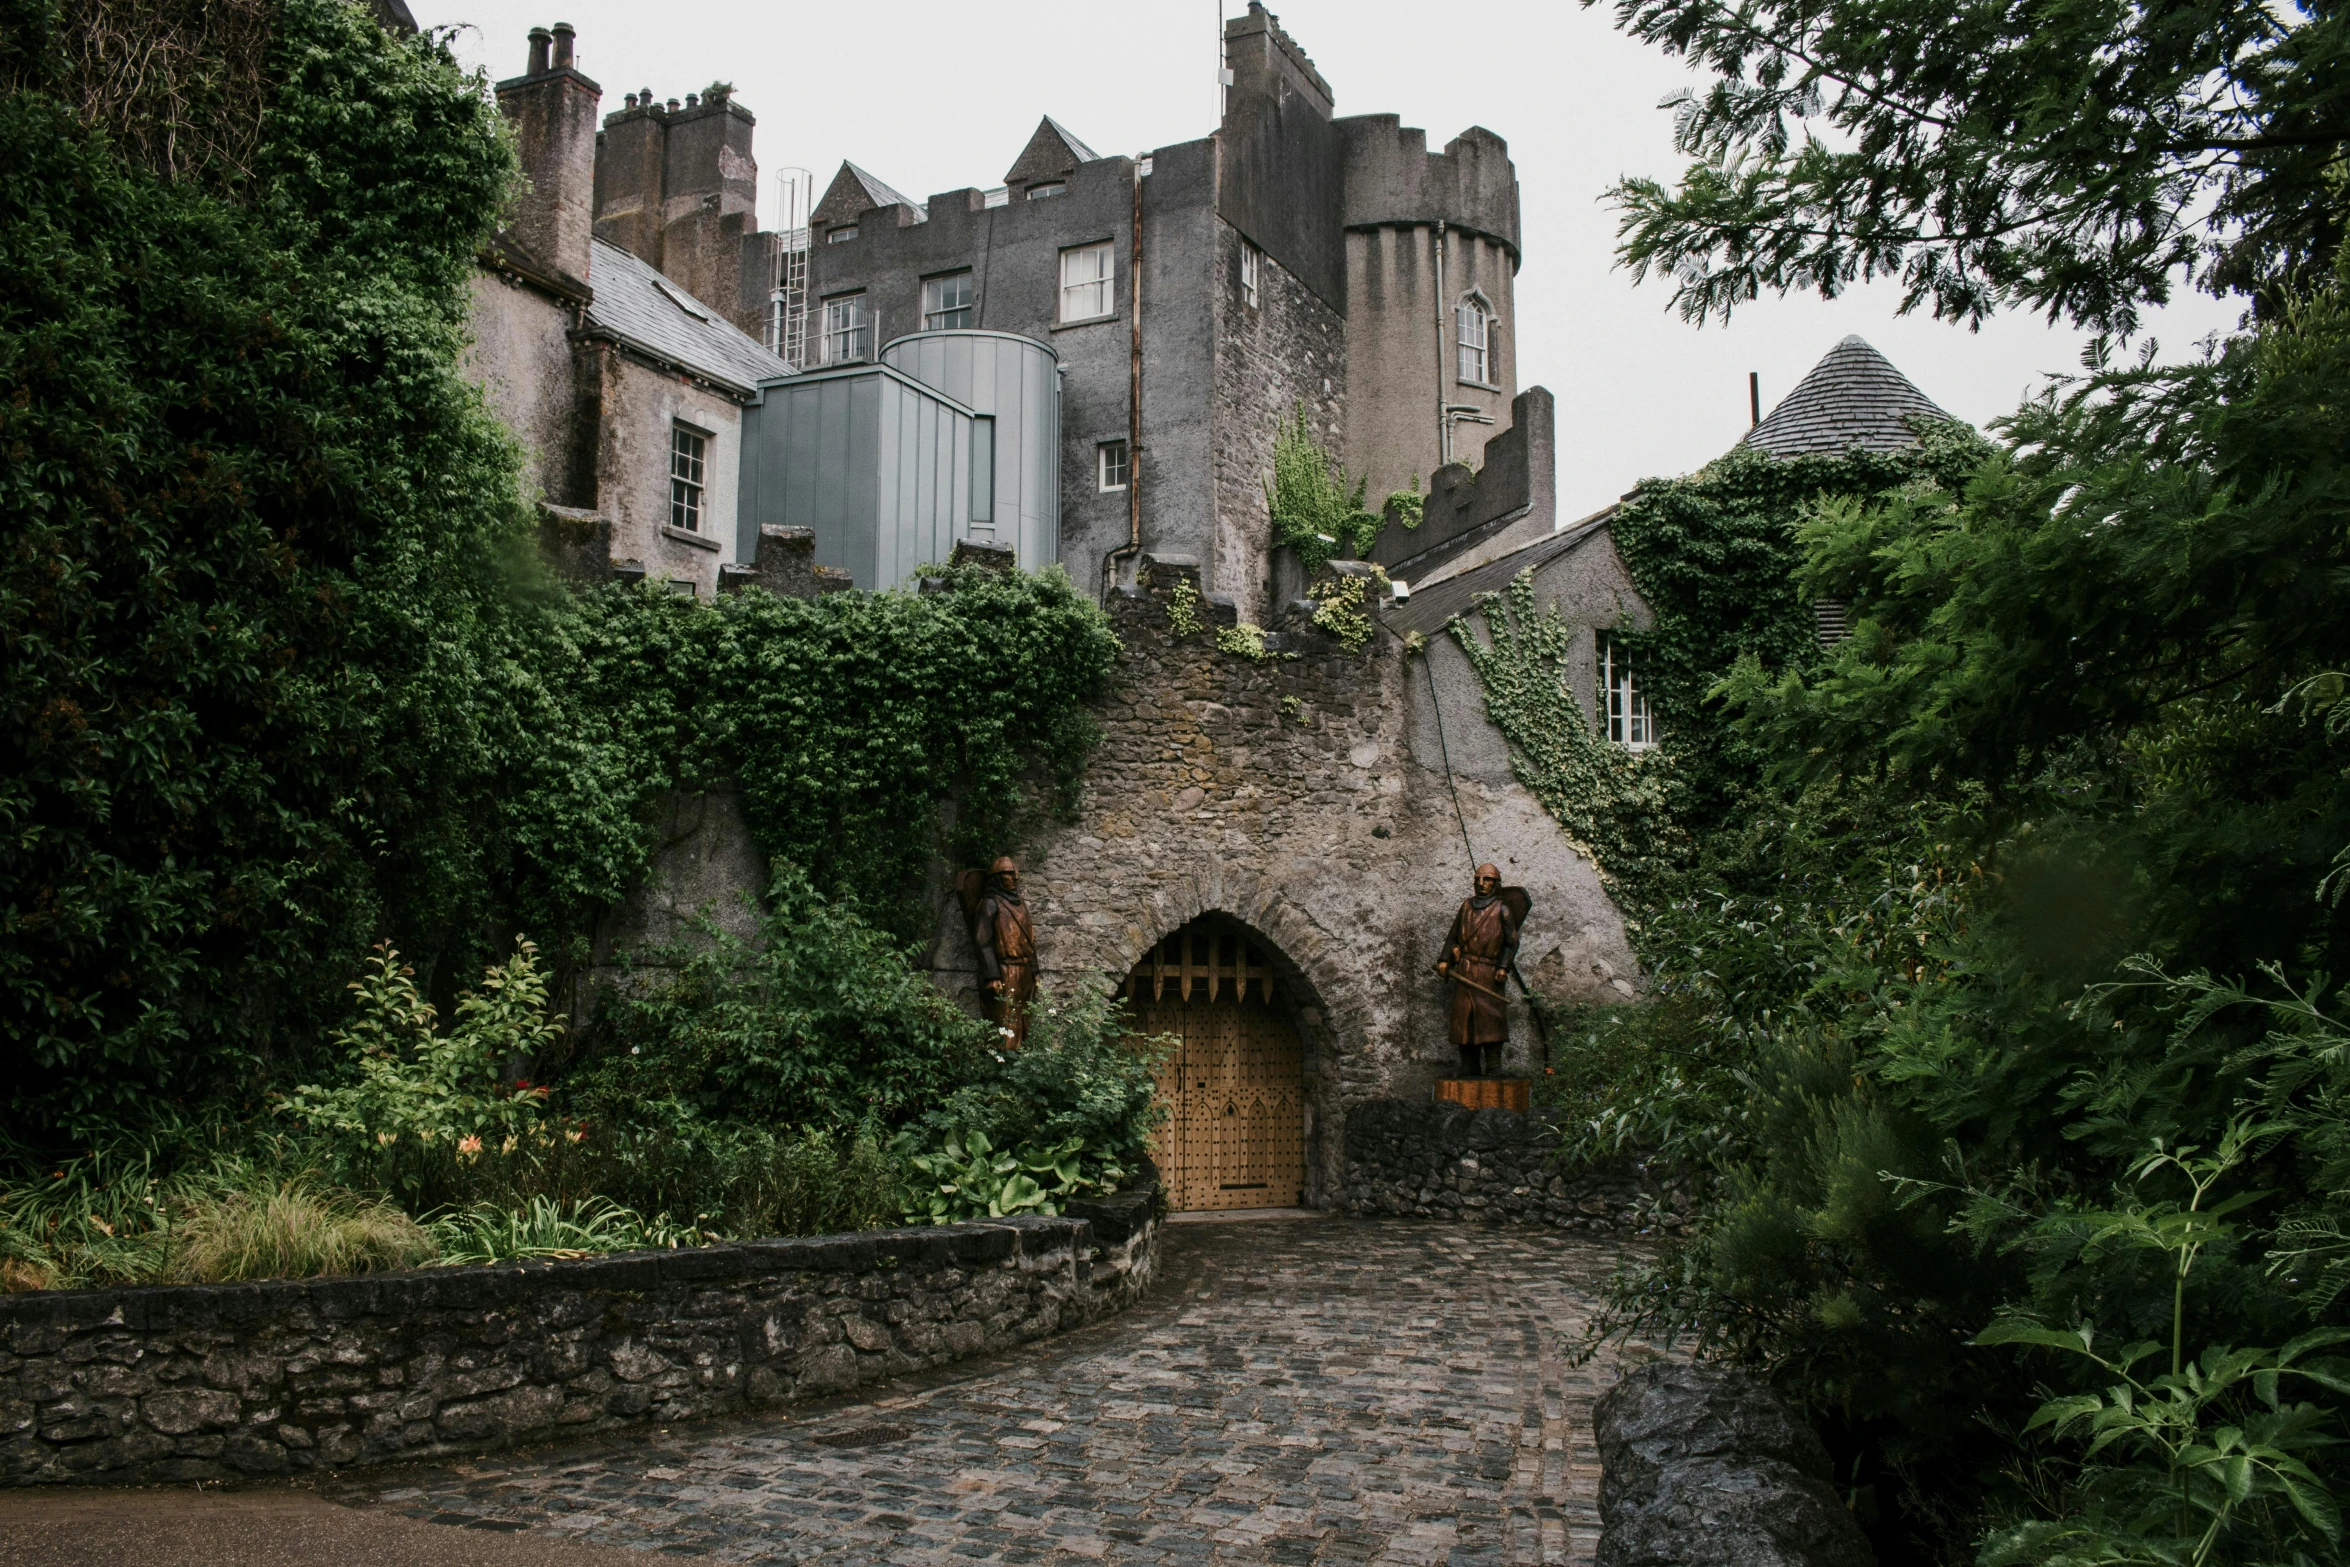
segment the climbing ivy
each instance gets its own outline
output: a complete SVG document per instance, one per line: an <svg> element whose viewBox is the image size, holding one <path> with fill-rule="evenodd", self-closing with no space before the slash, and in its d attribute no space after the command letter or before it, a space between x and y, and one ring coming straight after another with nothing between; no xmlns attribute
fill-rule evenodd
<svg viewBox="0 0 2350 1567"><path fill-rule="evenodd" d="M1722 718L1712 693L1741 657L1751 655L1766 669L1808 668L1819 659L1813 606L1798 587L1798 525L1825 499L1844 496L1878 496L1923 482L1955 488L1991 454L1990 444L1964 425L1943 423L1905 450L1777 459L1742 445L1687 478L1645 481L1618 509L1611 523L1615 543L1655 620L1646 632L1625 624L1612 632L1648 695L1662 735L1661 747L1637 755L1601 739L1565 677L1565 657L1574 633L1554 606L1538 612L1530 576L1520 575L1503 598L1488 597L1474 612L1486 632L1483 640L1458 617L1449 627L1477 669L1491 717L1510 743L1514 770L1607 875L1636 903L1664 888L1663 873L1691 862L1704 827L1731 820L1759 777L1760 757Z"/></svg>
<svg viewBox="0 0 2350 1567"><path fill-rule="evenodd" d="M396 38L344 0L165 9L0 0L0 750L0 1139L46 1140L305 1080L372 942L392 939L438 1004L522 933L567 958L644 869L655 806L670 789L739 782L761 847L899 934L911 933L925 856L1009 848L1037 813L1068 804L1094 735L1083 703L1107 675L1116 644L1100 611L1061 576L945 571L941 592L691 603L648 589L567 590L536 560L518 450L461 372L476 252L516 181L508 135L491 97L433 35ZM115 42L183 11L213 18L123 78Z"/></svg>
<svg viewBox="0 0 2350 1567"><path fill-rule="evenodd" d="M1644 481L1618 509L1611 523L1612 538L1655 621L1648 631L1622 626L1614 633L1648 692L1666 746L1685 775L1689 820L1724 820L1758 776L1760 757L1727 723L1711 692L1742 656L1751 654L1769 671L1809 667L1819 659L1813 604L1796 583L1803 557L1797 527L1826 497L1877 497L1923 481L1954 490L1992 454L1992 445L1963 424L1930 425L1919 443L1906 449L1778 458L1742 444L1686 478Z"/></svg>
<svg viewBox="0 0 2350 1567"><path fill-rule="evenodd" d="M1505 593L1485 596L1472 611L1478 625L1456 616L1447 627L1471 663L1484 689L1487 713L1510 745L1513 770L1611 884L1636 896L1685 857L1689 837L1679 821L1680 780L1670 756L1660 751L1634 752L1600 738L1573 689L1570 659L1578 633L1555 605L1538 606L1531 568L1514 578Z"/></svg>

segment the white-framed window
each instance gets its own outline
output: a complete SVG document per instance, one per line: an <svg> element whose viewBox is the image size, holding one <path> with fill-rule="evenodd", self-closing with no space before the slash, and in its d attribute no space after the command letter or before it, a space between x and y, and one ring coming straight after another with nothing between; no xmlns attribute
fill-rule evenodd
<svg viewBox="0 0 2350 1567"><path fill-rule="evenodd" d="M1062 322L1080 321L1110 315L1114 309L1114 241L1106 241L1063 249L1059 254L1060 280L1060 307L1058 319Z"/></svg>
<svg viewBox="0 0 2350 1567"><path fill-rule="evenodd" d="M975 300L972 271L965 270L924 280L922 286L922 311L923 331L971 328L974 322Z"/></svg>
<svg viewBox="0 0 2350 1567"><path fill-rule="evenodd" d="M827 231L828 244L837 244L853 241L858 237L859 229L857 224L837 225Z"/></svg>
<svg viewBox="0 0 2350 1567"><path fill-rule="evenodd" d="M1100 491L1122 491L1128 488L1130 480L1130 462L1128 442L1124 439L1117 439L1097 443L1097 486Z"/></svg>
<svg viewBox="0 0 2350 1567"><path fill-rule="evenodd" d="M1490 331L1491 315L1483 301L1472 295L1461 300L1456 307L1456 335L1459 381L1487 387L1494 384L1491 378Z"/></svg>
<svg viewBox="0 0 2350 1567"><path fill-rule="evenodd" d="M671 526L684 531L700 533L703 511L706 465L709 434L676 421L673 425L670 471L671 503Z"/></svg>
<svg viewBox="0 0 2350 1567"><path fill-rule="evenodd" d="M870 357L870 319L866 297L860 292L824 300L823 305L823 362L828 365L862 361Z"/></svg>
<svg viewBox="0 0 2350 1567"><path fill-rule="evenodd" d="M1260 305L1260 266L1262 253L1250 242L1242 240L1239 265L1240 287L1243 304L1253 310Z"/></svg>
<svg viewBox="0 0 2350 1567"><path fill-rule="evenodd" d="M1658 743L1658 732L1646 689L1636 682L1630 653L1612 637L1603 634L1598 637L1598 667L1600 696L1609 740L1634 751L1645 750Z"/></svg>
<svg viewBox="0 0 2350 1567"><path fill-rule="evenodd" d="M1060 196L1065 193L1066 187L1064 182L1053 181L1033 185L1026 190L1026 199L1032 201Z"/></svg>

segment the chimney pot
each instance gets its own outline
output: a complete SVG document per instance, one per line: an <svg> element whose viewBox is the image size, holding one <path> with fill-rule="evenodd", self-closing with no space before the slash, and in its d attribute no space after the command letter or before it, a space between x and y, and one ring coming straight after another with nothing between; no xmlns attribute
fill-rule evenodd
<svg viewBox="0 0 2350 1567"><path fill-rule="evenodd" d="M625 108L632 111L638 107L637 95L632 92L625 96Z"/></svg>
<svg viewBox="0 0 2350 1567"><path fill-rule="evenodd" d="M568 22L558 22L552 27L553 49L552 67L559 70L571 68L573 64L575 31Z"/></svg>
<svg viewBox="0 0 2350 1567"><path fill-rule="evenodd" d="M686 97L686 108L691 109L698 107L699 103L699 96L695 93L689 93Z"/></svg>
<svg viewBox="0 0 2350 1567"><path fill-rule="evenodd" d="M548 70L549 48L551 36L545 28L533 27L528 34L530 48L526 75L535 76L543 74Z"/></svg>
<svg viewBox="0 0 2350 1567"><path fill-rule="evenodd" d="M679 100L672 98L667 101L666 107L672 113L679 111L680 105Z"/></svg>

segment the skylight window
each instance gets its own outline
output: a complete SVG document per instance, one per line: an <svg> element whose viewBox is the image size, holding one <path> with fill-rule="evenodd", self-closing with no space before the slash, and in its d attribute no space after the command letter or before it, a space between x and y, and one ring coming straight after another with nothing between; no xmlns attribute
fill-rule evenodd
<svg viewBox="0 0 2350 1567"><path fill-rule="evenodd" d="M699 320L708 321L712 319L710 312L691 296L664 279L656 276L655 281L661 292L682 310Z"/></svg>

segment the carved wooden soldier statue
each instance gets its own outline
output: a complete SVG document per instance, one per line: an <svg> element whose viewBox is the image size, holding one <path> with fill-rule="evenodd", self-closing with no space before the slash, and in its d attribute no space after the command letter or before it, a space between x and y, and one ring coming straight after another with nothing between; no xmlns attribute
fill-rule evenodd
<svg viewBox="0 0 2350 1567"><path fill-rule="evenodd" d="M1019 892L1019 871L1016 861L1006 855L995 860L983 879L976 870L961 872L957 880L977 958L977 972L985 1017L998 1025L1009 1049L1023 1045L1037 984L1037 966L1030 912Z"/></svg>
<svg viewBox="0 0 2350 1567"><path fill-rule="evenodd" d="M1498 1061L1508 1039L1505 981L1515 957L1521 927L1531 902L1521 888L1502 888L1498 869L1488 862L1475 868L1474 894L1460 905L1437 969L1455 983L1450 1019L1450 1041L1460 1051L1463 1076L1485 1076Z"/></svg>

